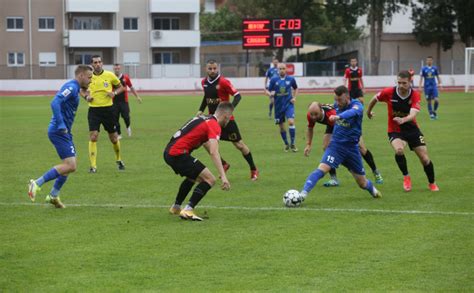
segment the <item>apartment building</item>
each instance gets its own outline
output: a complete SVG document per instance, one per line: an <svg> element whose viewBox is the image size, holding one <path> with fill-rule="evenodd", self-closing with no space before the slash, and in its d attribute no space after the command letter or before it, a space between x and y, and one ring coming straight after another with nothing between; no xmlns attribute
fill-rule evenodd
<svg viewBox="0 0 474 293"><path fill-rule="evenodd" d="M199 14L200 6L199 0L23 0L1 0L0 5L0 17L1 21L0 32L0 79L42 79L71 78L75 64L89 63L93 55L101 55L106 68L110 68L115 63L121 63L133 77L144 78L173 77L198 77L200 72L199 60L200 48Z"/></svg>

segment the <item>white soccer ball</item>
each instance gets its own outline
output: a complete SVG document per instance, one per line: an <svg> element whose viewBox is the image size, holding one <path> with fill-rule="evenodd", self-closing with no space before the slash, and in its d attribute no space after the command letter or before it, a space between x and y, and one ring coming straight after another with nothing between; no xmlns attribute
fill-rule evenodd
<svg viewBox="0 0 474 293"><path fill-rule="evenodd" d="M286 207L296 207L300 206L302 202L302 198L299 192L299 191L292 189L290 190L288 190L283 196L283 202Z"/></svg>

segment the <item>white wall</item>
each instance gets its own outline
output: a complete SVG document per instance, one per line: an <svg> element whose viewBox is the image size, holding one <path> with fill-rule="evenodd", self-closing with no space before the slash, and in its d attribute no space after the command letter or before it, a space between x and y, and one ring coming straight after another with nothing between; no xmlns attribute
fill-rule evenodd
<svg viewBox="0 0 474 293"><path fill-rule="evenodd" d="M133 79L134 86L137 90L156 91L188 91L201 90L201 78L162 78L158 79ZM0 91L57 91L66 80L0 80ZM341 77L296 77L298 88L306 90L331 89L341 85L343 81ZM238 90L262 90L264 78L228 78ZM364 82L367 88L376 88L387 87L395 85L395 76L364 76ZM465 85L465 75L441 75L442 82L444 87L461 87ZM415 79L415 85L418 85L418 76ZM474 78L472 74L470 79Z"/></svg>

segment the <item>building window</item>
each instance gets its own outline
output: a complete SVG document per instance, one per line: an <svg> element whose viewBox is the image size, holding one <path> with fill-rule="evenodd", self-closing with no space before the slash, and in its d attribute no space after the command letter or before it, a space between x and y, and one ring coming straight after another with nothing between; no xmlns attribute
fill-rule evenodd
<svg viewBox="0 0 474 293"><path fill-rule="evenodd" d="M138 18L124 18L124 31L138 31Z"/></svg>
<svg viewBox="0 0 474 293"><path fill-rule="evenodd" d="M101 30L102 28L102 21L101 17L74 17L73 22L73 28L76 30Z"/></svg>
<svg viewBox="0 0 474 293"><path fill-rule="evenodd" d="M24 30L23 17L7 17L7 31L22 31Z"/></svg>
<svg viewBox="0 0 474 293"><path fill-rule="evenodd" d="M55 29L55 18L53 17L40 17L39 20L39 30L42 31L54 31Z"/></svg>
<svg viewBox="0 0 474 293"><path fill-rule="evenodd" d="M124 52L123 55L123 63L127 65L136 65L140 64L140 53L138 52Z"/></svg>
<svg viewBox="0 0 474 293"><path fill-rule="evenodd" d="M13 66L11 67L18 66L23 66L25 65L24 60L24 53L20 52L9 52L8 55L8 66Z"/></svg>
<svg viewBox="0 0 474 293"><path fill-rule="evenodd" d="M154 53L153 58L153 63L156 64L179 64L180 62L180 53L178 52L157 52L159 53Z"/></svg>
<svg viewBox="0 0 474 293"><path fill-rule="evenodd" d="M42 66L56 66L56 53L54 52L41 52L43 53L39 53L39 65Z"/></svg>
<svg viewBox="0 0 474 293"><path fill-rule="evenodd" d="M74 55L74 64L78 65L81 64L91 64L92 58L92 56L97 55L102 56L102 53L100 52L75 52Z"/></svg>
<svg viewBox="0 0 474 293"><path fill-rule="evenodd" d="M180 25L179 18L169 18L157 17L153 19L153 29L156 30L178 30L180 29Z"/></svg>

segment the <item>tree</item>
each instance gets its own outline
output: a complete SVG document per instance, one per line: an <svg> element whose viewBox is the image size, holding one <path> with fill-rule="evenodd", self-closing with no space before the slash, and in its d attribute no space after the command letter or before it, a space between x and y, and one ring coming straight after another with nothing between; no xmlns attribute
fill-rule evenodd
<svg viewBox="0 0 474 293"><path fill-rule="evenodd" d="M241 34L241 19L238 15L231 11L229 7L226 5L214 13L200 13L200 28L203 42L204 41L231 40L235 40L240 38Z"/></svg>
<svg viewBox="0 0 474 293"><path fill-rule="evenodd" d="M470 47L474 46L474 1L452 0L456 17L458 30L460 36L466 47Z"/></svg>
<svg viewBox="0 0 474 293"><path fill-rule="evenodd" d="M384 23L390 24L393 15L401 10L408 4L409 0L361 0L363 1L358 1L360 5L360 11L367 12L368 23L370 27L370 46L371 74L376 75L378 74L378 70L381 52L381 39L383 32L383 27Z"/></svg>
<svg viewBox="0 0 474 293"><path fill-rule="evenodd" d="M414 22L414 28L413 33L415 36L418 43L423 46L428 46L435 42L437 46L436 55L436 60L439 67L441 66L441 48L445 51L453 47L454 41L455 18L453 2L452 0L439 1L419 0L419 4L416 3L412 4L413 9L412 18Z"/></svg>

